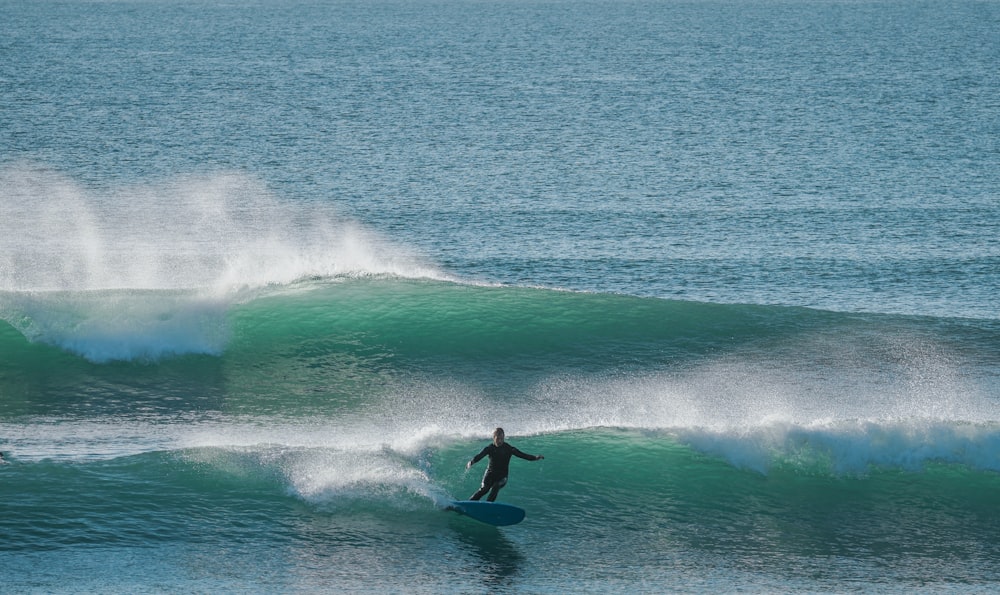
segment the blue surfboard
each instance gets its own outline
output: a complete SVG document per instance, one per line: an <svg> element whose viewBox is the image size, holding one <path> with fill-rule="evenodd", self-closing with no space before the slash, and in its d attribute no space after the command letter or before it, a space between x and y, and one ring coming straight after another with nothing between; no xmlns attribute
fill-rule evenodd
<svg viewBox="0 0 1000 595"><path fill-rule="evenodd" d="M481 522L496 526L504 526L511 525L521 522L526 516L525 510L515 506L502 503L465 500L467 501L453 501L448 509L470 517Z"/></svg>

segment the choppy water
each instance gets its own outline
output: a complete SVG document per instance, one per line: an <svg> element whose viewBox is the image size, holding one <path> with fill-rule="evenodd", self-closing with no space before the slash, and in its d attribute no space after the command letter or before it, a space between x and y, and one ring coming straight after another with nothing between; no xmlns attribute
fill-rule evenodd
<svg viewBox="0 0 1000 595"><path fill-rule="evenodd" d="M993 2L404 2L149 2L7 2L0 7L0 360L0 508L3 592L423 592L983 591L996 587L1000 442L1000 102L1000 6ZM537 464L516 460L501 499L528 509L524 523L497 531L440 509L475 490L481 470L463 468L499 424L520 449L546 456Z"/></svg>

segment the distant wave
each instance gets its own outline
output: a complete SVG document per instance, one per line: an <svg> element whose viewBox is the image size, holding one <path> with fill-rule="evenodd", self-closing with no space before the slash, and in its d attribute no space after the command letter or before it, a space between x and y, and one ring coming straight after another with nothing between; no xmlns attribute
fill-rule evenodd
<svg viewBox="0 0 1000 595"><path fill-rule="evenodd" d="M239 173L220 173L181 177L161 182L101 189L85 188L57 172L32 163L20 162L0 167L0 317L32 342L54 345L95 362L150 361L183 354L222 354L229 339L228 312L261 288L286 286L302 279L386 276L443 279L447 276L412 252L333 212L329 207L303 201L280 201L259 180Z"/></svg>

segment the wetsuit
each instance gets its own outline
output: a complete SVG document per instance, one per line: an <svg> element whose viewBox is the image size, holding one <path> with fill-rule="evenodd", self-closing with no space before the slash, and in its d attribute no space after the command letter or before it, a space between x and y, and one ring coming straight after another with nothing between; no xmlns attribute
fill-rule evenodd
<svg viewBox="0 0 1000 595"><path fill-rule="evenodd" d="M489 465L483 477L481 487L469 500L479 500L486 492L490 492L487 500L491 502L495 500L500 489L506 485L510 460L513 455L523 459L532 461L539 460L538 456L523 453L505 441L500 447L491 443L472 459L471 464L475 464L484 457L489 456Z"/></svg>

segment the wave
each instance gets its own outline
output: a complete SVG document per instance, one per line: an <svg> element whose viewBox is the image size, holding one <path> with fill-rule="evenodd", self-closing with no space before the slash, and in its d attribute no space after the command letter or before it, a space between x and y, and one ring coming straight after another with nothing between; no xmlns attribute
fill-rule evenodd
<svg viewBox="0 0 1000 595"><path fill-rule="evenodd" d="M770 341L769 349L786 349L804 337L819 343L829 336L842 352L845 341L884 343L887 335L908 345L882 345L878 349L912 351L938 341L968 343L980 353L995 346L998 321L837 314L802 308L700 303L596 293L563 292L539 288L493 287L456 280L413 251L337 214L328 204L278 199L261 182L248 175L229 172L179 177L158 182L87 189L58 173L32 163L18 162L0 167L0 318L32 343L53 346L93 362L154 362L185 355L227 356L259 350L266 343L293 350L299 338L333 337L337 351L353 352L352 344L360 346L362 360L375 351L397 360L436 357L463 360L495 358L530 367L585 365L605 360L621 367L631 360L640 366L709 355Z"/></svg>
<svg viewBox="0 0 1000 595"><path fill-rule="evenodd" d="M781 350L801 339L886 343L881 349L906 349L889 341L916 343L928 338L968 345L972 350L996 341L997 321L837 313L793 307L703 303L535 288L487 286L457 282L374 276L367 278L335 276L274 285L220 296L185 290L0 291L0 317L30 341L54 345L98 363L114 360L154 360L168 355L208 354L257 349L264 341L282 344L317 336L368 336L372 343L393 344L395 353L490 357L545 356L548 352L564 358L613 357L618 346L629 345L630 357L661 361L767 342L768 348Z"/></svg>
<svg viewBox="0 0 1000 595"><path fill-rule="evenodd" d="M782 332L778 326L796 323L759 307L721 306L527 288L493 287L447 282L412 282L399 277L368 280L339 277L313 279L219 296L184 290L113 290L0 292L0 317L29 341L56 346L95 362L149 360L184 354L212 354L259 350L261 345L282 345L305 338L367 336L375 343L392 344L395 353L469 357L538 357L550 352L575 358L603 352L617 343L648 344L652 358L711 348L722 337L754 333L755 321L769 316L776 332Z"/></svg>
<svg viewBox="0 0 1000 595"><path fill-rule="evenodd" d="M138 407L171 414L204 409L295 417L335 413L370 416L388 425L406 414L424 422L438 417L461 426L470 420L511 419L530 432L601 426L652 428L696 427L729 429L764 420L807 426L819 422L920 419L988 423L999 419L996 378L999 329L996 322L834 313L798 308L710 304L528 288L479 286L443 281L390 278L317 279L256 291L242 302L199 302L172 291L129 293L120 303L113 292L0 295L7 324L0 323L0 389L6 395L0 413L15 415L38 409L67 415L85 408L112 416Z"/></svg>
<svg viewBox="0 0 1000 595"><path fill-rule="evenodd" d="M381 276L447 279L446 275L411 251L334 212L329 206L306 201L279 200L254 178L233 172L181 177L165 182L87 190L64 176L35 164L21 162L0 167L0 317L31 341L54 345L95 362L150 360L185 354L222 354L228 341L228 312L253 297L260 288L287 286L303 279Z"/></svg>
<svg viewBox="0 0 1000 595"><path fill-rule="evenodd" d="M763 471L732 463L730 455L753 442L744 435L717 433L715 447L703 449L681 431L651 431L617 428L591 428L510 437L524 451L547 455L542 462L513 461L510 481L500 498L527 508L529 524L542 533L585 523L640 534L656 527L683 535L734 529L783 541L791 536L807 537L795 547L826 547L832 527L846 539L885 522L885 514L905 525L885 529L891 533L938 527L944 535L952 535L954 521L964 523L963 539L975 534L990 543L996 523L977 527L966 523L968 518L995 518L992 494L1000 487L996 455L1000 426L864 425L849 427L801 428L789 433L796 445L771 452L775 464ZM4 468L0 490L10 515L52 519L49 523L8 522L9 535L0 549L32 549L183 538L197 524L197 535L241 539L240 527L260 526L271 532L295 531L303 507L329 521L355 524L369 532L373 523L439 526L454 518L440 512L451 499L465 497L477 487L483 465L466 472L464 464L487 438L438 432L382 443L358 433L359 443L321 427L197 424L186 428L151 426L161 444L146 443L147 450L94 457L58 456L36 450L15 432L22 453ZM109 438L115 430L110 425L78 427L85 439ZM771 531L772 523L790 523L796 518L807 524ZM805 445L823 454L823 461L802 454Z"/></svg>

